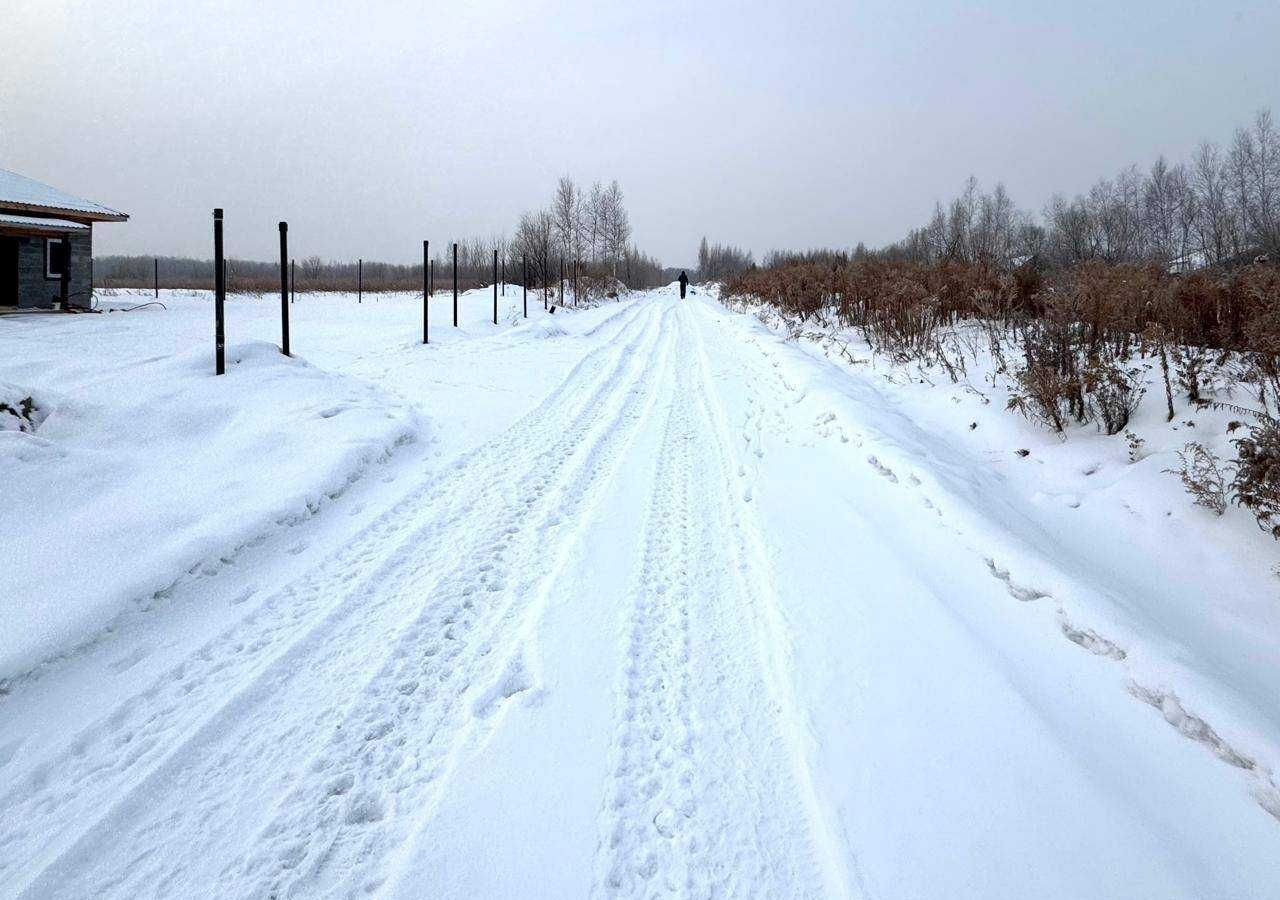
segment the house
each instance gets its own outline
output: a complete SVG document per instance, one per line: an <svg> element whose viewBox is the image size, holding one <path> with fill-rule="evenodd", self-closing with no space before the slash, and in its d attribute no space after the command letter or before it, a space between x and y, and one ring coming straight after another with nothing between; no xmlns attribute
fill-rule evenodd
<svg viewBox="0 0 1280 900"><path fill-rule="evenodd" d="M1195 250L1173 259L1168 263L1166 271L1171 275L1187 275L1204 269L1209 266L1208 256L1203 251Z"/></svg>
<svg viewBox="0 0 1280 900"><path fill-rule="evenodd" d="M88 308L92 295L92 230L94 222L118 222L128 220L127 215L99 204L70 195L51 186L0 168L0 308L61 309Z"/></svg>

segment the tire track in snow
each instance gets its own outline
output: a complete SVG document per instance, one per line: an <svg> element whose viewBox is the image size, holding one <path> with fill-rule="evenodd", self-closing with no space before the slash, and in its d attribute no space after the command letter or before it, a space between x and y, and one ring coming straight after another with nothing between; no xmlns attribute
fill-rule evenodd
<svg viewBox="0 0 1280 900"><path fill-rule="evenodd" d="M757 569L742 536L732 474L739 468L728 455L725 429L711 409L697 323L684 305L677 314L681 337L676 382L667 407L634 586L630 592L626 657L618 688L619 711L597 854L594 894L607 897L690 896L820 896L827 892L844 893L841 876L828 870L826 827L814 818L807 783L800 785L796 772L803 769L770 668L760 651L778 635L761 633Z"/></svg>
<svg viewBox="0 0 1280 900"><path fill-rule="evenodd" d="M454 598L437 624L447 624L446 636L456 644L452 653L418 652L417 627L372 682L330 745L312 759L307 777L277 806L277 816L260 832L255 853L224 871L227 894L238 888L245 897L322 893L344 888L377 889L390 874L386 862L430 816L462 749L496 725L498 708L508 699L537 687L534 667L523 644L530 619L537 617L549 586L569 556L577 536L572 523L587 518L638 429L652 392L653 372L665 366L668 333L660 327L632 357L634 374L594 406L596 428L577 446L569 448L564 478L542 503L537 525L508 541L511 560L501 568L505 582L489 617L465 634L463 597ZM465 569L435 589L443 598L459 587L463 596L470 577ZM436 617L435 604L422 615L428 629Z"/></svg>
<svg viewBox="0 0 1280 900"><path fill-rule="evenodd" d="M810 835L815 845L825 893L831 897L870 897L857 859L837 821L835 811L822 802L813 781L811 762L813 725L801 711L793 690L792 636L779 607L766 541L751 502L750 487L742 494L746 503L734 503L730 498L737 494L734 474L745 479L746 468L733 449L736 445L727 412L716 394L702 328L708 306L701 304L694 306L700 398L716 449L725 518L731 527L725 531L735 564L730 567L752 614L749 628L762 668L762 686L767 692L767 706L774 714L785 760L790 763L793 790L805 813ZM841 443L848 443L848 436L839 428Z"/></svg>
<svg viewBox="0 0 1280 900"><path fill-rule="evenodd" d="M182 771L188 751L217 739L219 732L289 684L304 684L324 669L366 664L369 647L358 640L378 610L393 605L409 584L443 568L442 560L457 550L447 542L458 523L506 506L514 473L524 472L523 489L556 479L561 456L599 415L600 401L617 390L636 350L654 335L653 321L634 331L625 327L646 314L640 305L607 344L587 355L543 404L499 437L465 456L453 471L420 485L321 570L285 588L181 663L80 733L60 755L43 763L0 798L7 815L0 836L0 879L17 889L20 875L32 879L47 869L50 882L92 860L95 830L106 840L113 814L147 809L149 791L161 770ZM327 698L321 721L341 719L341 696ZM286 752L287 740L267 749L268 756ZM542 450L525 460L528 447Z"/></svg>

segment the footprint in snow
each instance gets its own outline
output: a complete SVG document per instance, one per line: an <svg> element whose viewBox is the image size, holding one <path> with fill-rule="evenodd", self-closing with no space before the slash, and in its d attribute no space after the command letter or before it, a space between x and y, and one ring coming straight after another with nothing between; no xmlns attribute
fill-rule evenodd
<svg viewBox="0 0 1280 900"><path fill-rule="evenodd" d="M985 561L992 576L1004 583L1011 596L1022 602L1031 602L1051 596L1048 592L1024 586L1013 581L1008 570L999 568L993 558L987 558Z"/></svg>
<svg viewBox="0 0 1280 900"><path fill-rule="evenodd" d="M898 483L898 479L893 470L881 463L875 455L867 456L867 462L881 475L893 483Z"/></svg>

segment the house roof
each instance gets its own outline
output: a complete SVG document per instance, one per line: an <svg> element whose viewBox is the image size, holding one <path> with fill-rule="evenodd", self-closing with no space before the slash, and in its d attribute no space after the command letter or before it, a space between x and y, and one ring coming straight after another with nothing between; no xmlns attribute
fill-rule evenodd
<svg viewBox="0 0 1280 900"><path fill-rule="evenodd" d="M97 221L124 221L129 217L125 214L110 208L66 193L48 185L7 170L0 169L0 212L53 213Z"/></svg>
<svg viewBox="0 0 1280 900"><path fill-rule="evenodd" d="M62 232L87 230L90 226L85 223L62 219L16 215L0 212L0 229L13 227L32 230Z"/></svg>

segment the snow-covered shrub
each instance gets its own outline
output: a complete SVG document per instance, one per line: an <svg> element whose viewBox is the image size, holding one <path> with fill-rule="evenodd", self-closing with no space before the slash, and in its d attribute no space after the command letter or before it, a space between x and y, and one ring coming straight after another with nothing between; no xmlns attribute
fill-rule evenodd
<svg viewBox="0 0 1280 900"><path fill-rule="evenodd" d="M1177 348L1176 355L1176 371L1179 385L1187 393L1187 399L1194 403L1200 402L1202 398L1200 390L1202 373L1206 363L1206 355L1204 348L1194 347Z"/></svg>
<svg viewBox="0 0 1280 900"><path fill-rule="evenodd" d="M31 395L12 385L0 384L0 431L16 431L32 433L37 429L47 414Z"/></svg>
<svg viewBox="0 0 1280 900"><path fill-rule="evenodd" d="M1144 449L1146 443L1145 439L1134 432L1127 430L1124 433L1128 450L1128 455L1130 463L1135 463L1143 459L1147 455Z"/></svg>
<svg viewBox="0 0 1280 900"><path fill-rule="evenodd" d="M1261 527L1280 540L1280 474L1280 420L1265 417L1249 427L1249 435L1235 440L1239 458L1234 465L1235 472L1231 486L1236 502L1252 511Z"/></svg>
<svg viewBox="0 0 1280 900"><path fill-rule="evenodd" d="M866 318L866 335L873 349L901 362L926 358L931 355L937 339L936 334L938 325L937 304L928 294L924 285L908 279L896 279L887 286L888 292Z"/></svg>
<svg viewBox="0 0 1280 900"><path fill-rule="evenodd" d="M1280 272L1270 268L1252 267L1233 281L1239 296L1234 306L1251 312L1243 329L1244 368L1242 379L1251 387L1263 409L1280 411Z"/></svg>
<svg viewBox="0 0 1280 900"><path fill-rule="evenodd" d="M1064 376L1054 367L1029 363L1014 373L1016 386L1010 393L1006 408L1019 412L1028 419L1050 426L1056 431L1063 432L1071 413L1071 398L1075 390L1073 379Z"/></svg>
<svg viewBox="0 0 1280 900"><path fill-rule="evenodd" d="M1220 517L1225 511L1228 501L1228 486L1225 473L1213 453L1199 442L1188 442L1178 454L1179 468L1163 470L1169 473L1178 475L1187 491L1193 496L1195 504L1211 510Z"/></svg>
<svg viewBox="0 0 1280 900"><path fill-rule="evenodd" d="M1073 346L1073 328L1056 321L1042 319L1028 324L1023 333L1023 363L1013 373L1015 385L1009 396L1006 408L1020 412L1026 418L1051 426L1055 431L1062 432L1070 420L1085 421L1086 408L1078 361Z"/></svg>
<svg viewBox="0 0 1280 900"><path fill-rule="evenodd" d="M726 281L723 296L755 300L775 307L786 321L825 323L833 313L843 327L861 327L872 350L899 362L944 367L953 380L964 374L963 355L951 353L949 333L962 324L977 323L985 330L998 375L1014 380L1008 408L1061 432L1071 423L1095 422L1107 434L1122 433L1142 396L1142 371L1132 368L1135 358L1150 356L1159 364L1169 422L1175 418L1175 388L1194 404L1213 402L1242 382L1251 388L1264 412L1280 412L1280 268L1255 265L1233 272L1223 270L1177 275L1154 263L1090 261L1068 266L1043 265L1032 258L1010 269L992 260L964 260L951 254L911 256L901 247L881 254L817 252L781 254ZM1020 345L1024 358L1020 366L1009 350Z"/></svg>
<svg viewBox="0 0 1280 900"><path fill-rule="evenodd" d="M1115 435L1124 430L1145 393L1140 369L1123 367L1112 361L1094 359L1087 362L1083 369L1083 388L1086 399L1085 418L1096 421L1106 434Z"/></svg>

